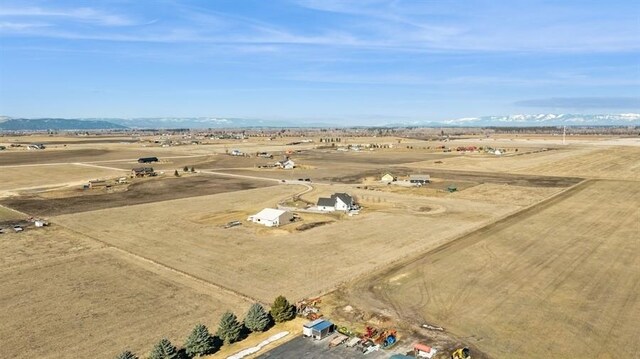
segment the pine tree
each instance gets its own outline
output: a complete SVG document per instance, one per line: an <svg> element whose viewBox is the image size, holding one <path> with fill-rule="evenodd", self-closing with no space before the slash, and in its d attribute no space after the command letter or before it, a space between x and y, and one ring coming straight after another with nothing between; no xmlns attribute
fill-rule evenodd
<svg viewBox="0 0 640 359"><path fill-rule="evenodd" d="M184 345L187 354L191 357L200 356L210 354L215 350L214 342L212 336L209 332L207 327L202 324L197 324L187 339Z"/></svg>
<svg viewBox="0 0 640 359"><path fill-rule="evenodd" d="M193 174L195 172L195 168L192 166L190 170Z"/></svg>
<svg viewBox="0 0 640 359"><path fill-rule="evenodd" d="M250 308L247 313L244 319L244 326L253 332L260 332L265 330L269 324L270 320L269 316L262 305L258 303L254 303Z"/></svg>
<svg viewBox="0 0 640 359"><path fill-rule="evenodd" d="M180 359L179 354L176 347L172 345L172 343L166 338L164 338L156 344L152 350L149 359Z"/></svg>
<svg viewBox="0 0 640 359"><path fill-rule="evenodd" d="M284 296L280 295L275 300L271 308L270 312L272 316L276 323L284 322L293 319L295 316L295 308L288 301Z"/></svg>
<svg viewBox="0 0 640 359"><path fill-rule="evenodd" d="M116 358L117 359L138 359L138 357L130 351L127 350L119 354Z"/></svg>
<svg viewBox="0 0 640 359"><path fill-rule="evenodd" d="M232 343L236 341L240 338L242 330L242 324L238 322L236 315L229 311L224 313L220 321L219 326L217 333L218 337L228 344Z"/></svg>
<svg viewBox="0 0 640 359"><path fill-rule="evenodd" d="M179 170L175 170L174 175L177 177L181 176L180 175L178 171Z"/></svg>

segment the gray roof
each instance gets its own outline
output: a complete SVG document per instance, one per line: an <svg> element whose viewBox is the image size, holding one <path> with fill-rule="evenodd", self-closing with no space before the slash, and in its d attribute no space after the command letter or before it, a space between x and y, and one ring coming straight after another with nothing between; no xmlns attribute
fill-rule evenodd
<svg viewBox="0 0 640 359"><path fill-rule="evenodd" d="M414 174L413 174L409 176L410 180L428 180L430 179L430 175Z"/></svg>
<svg viewBox="0 0 640 359"><path fill-rule="evenodd" d="M335 198L322 198L322 197L318 199L317 206L322 206L331 207L335 206Z"/></svg>
<svg viewBox="0 0 640 359"><path fill-rule="evenodd" d="M343 202L348 205L354 204L353 203L353 198L349 195L346 193L336 193L331 196L331 197L334 201L335 204L335 199L338 198Z"/></svg>

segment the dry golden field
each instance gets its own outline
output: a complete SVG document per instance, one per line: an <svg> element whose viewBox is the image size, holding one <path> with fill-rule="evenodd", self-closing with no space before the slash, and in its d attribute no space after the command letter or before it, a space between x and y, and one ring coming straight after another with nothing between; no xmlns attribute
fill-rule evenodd
<svg viewBox="0 0 640 359"><path fill-rule="evenodd" d="M92 357L107 358L128 347L142 357L164 335L180 346L193 325L201 321L214 331L220 314L229 308L241 316L253 299L269 304L280 293L292 300L325 294L338 288L337 305L351 304L359 311L392 316L399 323L418 325L424 321L446 327L444 335L483 351L488 357L559 358L578 356L603 358L640 355L638 326L640 269L636 260L640 255L640 147L637 140L593 136L573 137L565 147L557 136L504 136L488 139L477 137L444 142L392 137L344 138L342 144L393 143L393 149L342 152L327 148L315 149L319 142L287 145L302 138L228 140L206 139L199 145L190 144L164 148L154 142L158 137L104 136L18 137L0 138L0 144L45 142L50 146L42 152L11 148L0 154L0 228L29 216L45 216L53 226L0 235L0 308L0 335L8 357L73 358L79 352L94 350ZM311 202L335 192L349 192L365 208L356 216L299 213L301 221L274 229L246 222L247 216L304 192L301 198ZM158 156L161 162L151 165L165 175L133 181L119 191L81 191L81 184L95 178L114 178L128 173L141 156ZM434 182L420 189L380 185L379 176L387 172L402 177L414 173L430 174ZM504 157L477 153L442 152L441 147L477 145L509 148ZM256 168L280 159L287 150L299 167L291 171ZM192 165L202 173L173 177L173 170ZM253 157L233 157L224 153L238 148ZM256 158L256 151L271 151L273 159ZM240 219L242 226L224 229L224 223ZM281 183L309 177L311 184ZM449 184L457 185L459 192L447 193ZM437 346L438 340L428 336L424 339ZM47 339L34 346L36 336Z"/></svg>
<svg viewBox="0 0 640 359"><path fill-rule="evenodd" d="M3 345L2 357L67 358L76 357L80 353L90 353L90 357L111 358L127 347L141 354L149 352L152 345L165 335L176 344L182 343L194 325L200 321L213 329L223 311L232 310L239 314L244 313L250 303L239 297L175 272L136 258L113 248L107 248L96 242L64 229L51 227L43 230L1 235L0 242L3 256L0 262L0 281L3 289L0 293L0 333Z"/></svg>
<svg viewBox="0 0 640 359"><path fill-rule="evenodd" d="M392 309L397 316L416 324L426 322L444 327L459 336L464 337L493 357L544 358L590 357L595 358L617 358L622 347L627 357L640 356L640 326L640 266L637 259L640 249L640 183L621 181L590 181L552 200L461 238L412 262L361 282L351 291L353 304L366 306L372 303Z"/></svg>
<svg viewBox="0 0 640 359"><path fill-rule="evenodd" d="M420 198L392 193L352 190L372 210L367 213L301 232L290 232L283 228L273 229L245 222L241 227L224 229L220 226L230 220L241 220L265 207L273 207L277 201L305 189L297 185L291 185L206 196L73 214L55 217L53 221L116 246L266 302L281 293L296 299L319 294L347 280L399 259L408 254L434 246L464 232L478 227L520 207L513 205L498 205L453 198ZM330 193L341 188L325 186L320 193ZM307 198L318 198L308 193Z"/></svg>

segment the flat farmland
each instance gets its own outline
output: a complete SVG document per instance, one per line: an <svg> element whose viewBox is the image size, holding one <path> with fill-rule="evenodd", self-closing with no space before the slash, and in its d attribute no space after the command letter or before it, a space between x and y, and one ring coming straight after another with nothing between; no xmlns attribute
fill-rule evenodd
<svg viewBox="0 0 640 359"><path fill-rule="evenodd" d="M189 175L178 178L171 175L161 178L153 178L131 184L126 191L108 192L99 189L95 190L84 191L79 188L70 192L66 191L64 196L57 198L51 198L50 192L46 196L36 193L7 198L0 201L4 205L32 215L43 216L51 216L109 208L162 201L180 198L184 198L272 186L275 182L269 181L255 180L205 174L199 175Z"/></svg>
<svg viewBox="0 0 640 359"><path fill-rule="evenodd" d="M424 161L408 164L404 166L426 170L432 169L450 169L468 171L488 171L551 176L565 176L589 178L618 179L625 179L636 180L640 178L640 146L602 146L580 147L576 146L518 156L503 156L471 155L458 157L445 160L440 164L436 164L432 161Z"/></svg>
<svg viewBox="0 0 640 359"><path fill-rule="evenodd" d="M109 178L121 176L126 172L112 169L84 166L70 164L68 165L26 166L18 167L8 167L0 168L0 191L7 191L30 188L39 188L51 186L72 184L99 178Z"/></svg>
<svg viewBox="0 0 640 359"><path fill-rule="evenodd" d="M350 302L362 307L391 307L399 318L418 325L427 322L444 327L459 337L466 337L477 347L496 358L513 357L522 358L575 357L618 358L622 349L627 357L640 357L640 268L638 261L640 254L640 182L593 180L580 185L550 200L449 243L407 264L398 266L360 282L350 289Z"/></svg>
<svg viewBox="0 0 640 359"><path fill-rule="evenodd" d="M87 147L78 145L62 149L28 150L23 149L17 150L4 151L0 152L0 166L12 166L34 164L67 163L130 160L135 163L138 158L148 156L184 156L188 154L174 150L169 152L165 149L155 148L145 148L138 145L130 145L112 144Z"/></svg>
<svg viewBox="0 0 640 359"><path fill-rule="evenodd" d="M243 314L250 304L237 296L211 287L181 275L135 259L114 249L94 250L75 256L43 261L0 270L0 281L3 289L0 293L0 320L3 324L0 328L3 346L2 356L8 358L71 358L80 355L97 358L112 358L126 348L145 355L160 338L167 337L175 344L182 344L195 324L201 322L214 329L222 313L227 310Z"/></svg>
<svg viewBox="0 0 640 359"><path fill-rule="evenodd" d="M423 249L435 246L457 235L485 224L504 214L517 210L520 206L503 204L499 205L454 198L418 198L399 194L354 190L354 194L382 208L354 217L347 217L333 223L303 231L287 231L286 227L273 229L245 222L242 226L229 229L221 229L221 224L231 220L241 220L265 207L273 207L277 201L302 191L304 187L296 185L280 186L258 189L73 214L53 218L56 222L115 246L265 302L280 294L296 299L319 294L370 270L382 266ZM325 186L323 192L344 190L348 187ZM440 209L430 212L430 208Z"/></svg>

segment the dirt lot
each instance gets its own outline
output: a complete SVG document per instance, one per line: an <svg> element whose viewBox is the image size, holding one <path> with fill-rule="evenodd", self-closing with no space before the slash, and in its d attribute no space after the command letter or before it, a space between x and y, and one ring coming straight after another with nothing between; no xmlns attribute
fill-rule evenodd
<svg viewBox="0 0 640 359"><path fill-rule="evenodd" d="M78 189L71 192L65 191L66 195L62 198L52 198L49 192L46 197L41 194L24 195L5 199L0 202L8 207L36 216L50 216L139 204L206 195L225 192L230 192L270 186L275 182L235 178L229 177L203 174L179 178L168 176L161 178L152 178L131 184L126 191L109 193L102 189L85 191Z"/></svg>
<svg viewBox="0 0 640 359"><path fill-rule="evenodd" d="M403 265L361 282L352 291L351 302L368 307L387 308L405 321L416 324L427 322L441 326L455 334L466 338L495 358L510 357L544 358L549 357L584 357L607 358L618 357L621 349L630 357L640 356L640 330L637 324L640 320L640 271L637 264L640 248L637 242L640 195L640 184L636 182L610 182L592 181L553 200L464 237L430 253L408 265Z"/></svg>
<svg viewBox="0 0 640 359"><path fill-rule="evenodd" d="M234 219L244 221L248 215L275 204L278 198L284 198L302 190L301 186L289 185L125 207L54 217L55 221L129 251L140 254L167 265L267 302L282 293L294 299L317 294L351 278L452 237L466 230L472 229L518 208L514 205L497 205L452 198L421 198L389 193L374 193L361 190L353 192L380 209L304 231L289 231L284 228L269 228L245 222L242 226L226 229L221 229L220 224ZM324 188L323 193L346 190L335 185ZM426 207L439 210L423 211ZM255 283L270 283L263 286Z"/></svg>
<svg viewBox="0 0 640 359"><path fill-rule="evenodd" d="M182 276L130 258L113 249L96 249L80 255L51 259L0 270L0 281L3 289L0 294L0 320L3 324L0 328L3 346L3 357L72 358L81 353L85 356L100 358L111 358L126 348L141 353L148 353L155 342L165 336L177 344L181 344L196 323L201 322L214 329L221 314L228 309L243 314L250 304L234 296L211 288ZM16 328L23 328L17 336Z"/></svg>

